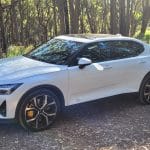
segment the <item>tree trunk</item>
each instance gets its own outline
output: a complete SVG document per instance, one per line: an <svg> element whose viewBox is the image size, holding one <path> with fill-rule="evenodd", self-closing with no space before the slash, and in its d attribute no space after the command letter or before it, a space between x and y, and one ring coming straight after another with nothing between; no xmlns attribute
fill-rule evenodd
<svg viewBox="0 0 150 150"><path fill-rule="evenodd" d="M118 27L117 22L118 24L117 19L117 13L116 0L111 0L110 3L110 30L111 34L115 34L118 33L118 30L117 25Z"/></svg>
<svg viewBox="0 0 150 150"><path fill-rule="evenodd" d="M24 15L23 10L24 12L23 7L23 2L24 1L20 0L19 3L18 7L20 16L20 40L19 40L21 44L24 44L24 34L23 29L24 31L23 27Z"/></svg>
<svg viewBox="0 0 150 150"><path fill-rule="evenodd" d="M56 36L58 34L57 31L57 24L56 11L56 0L52 0L53 5L54 19L54 27L53 25L54 29L54 35Z"/></svg>
<svg viewBox="0 0 150 150"><path fill-rule="evenodd" d="M80 8L80 0L71 0L69 1L70 15L70 22L71 28L70 26L71 30L71 33L78 33L79 29L79 23L80 11L81 13Z"/></svg>
<svg viewBox="0 0 150 150"><path fill-rule="evenodd" d="M70 32L69 27L69 18L68 5L67 0L64 0L64 13L65 17L64 15L65 19L64 18L65 22L65 34L69 34L69 30Z"/></svg>
<svg viewBox="0 0 150 150"><path fill-rule="evenodd" d="M149 0L145 0L144 2L143 0L143 11L142 24L141 31L140 35L143 36L145 35L146 30L148 23L150 19L150 1Z"/></svg>
<svg viewBox="0 0 150 150"><path fill-rule="evenodd" d="M1 34L0 39L0 43L2 46L0 48L0 52L5 53L7 53L7 45L5 33L4 21L3 16L3 10L1 2L1 0L0 1L0 36Z"/></svg>
<svg viewBox="0 0 150 150"><path fill-rule="evenodd" d="M68 11L68 7L67 0L56 0L56 5L57 3L59 13L60 25L60 34L69 34L69 20Z"/></svg>
<svg viewBox="0 0 150 150"><path fill-rule="evenodd" d="M119 0L119 7L120 5L119 10L119 18L120 16L119 20L120 18L119 24L120 28L120 32L122 35L126 35L126 22L125 17L126 17L125 13L126 15L125 10L125 0Z"/></svg>
<svg viewBox="0 0 150 150"><path fill-rule="evenodd" d="M126 35L129 36L130 28L130 15L131 17L130 11L131 5L130 4L130 0L127 0L127 4L126 15Z"/></svg>
<svg viewBox="0 0 150 150"><path fill-rule="evenodd" d="M87 20L89 24L91 34L92 33L97 33L97 27L95 17L96 13L95 12L94 7L91 1L89 3L87 0L83 1L85 2L86 8Z"/></svg>
<svg viewBox="0 0 150 150"><path fill-rule="evenodd" d="M19 41L18 24L18 21L16 15L17 17L16 7L15 9L16 5L16 1L15 0L11 0L11 8L10 12L11 20L11 25L12 39L12 43L15 44Z"/></svg>

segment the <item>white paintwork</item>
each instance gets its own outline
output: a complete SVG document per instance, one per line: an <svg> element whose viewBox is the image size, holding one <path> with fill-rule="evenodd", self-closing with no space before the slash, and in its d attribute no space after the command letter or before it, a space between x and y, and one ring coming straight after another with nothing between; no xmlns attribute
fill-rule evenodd
<svg viewBox="0 0 150 150"><path fill-rule="evenodd" d="M62 35L55 38L56 39L61 39L73 41L80 42L87 43L91 42L91 40L82 38L70 37Z"/></svg>
<svg viewBox="0 0 150 150"><path fill-rule="evenodd" d="M89 59L85 58L80 58L78 64L79 65L87 65L92 63L93 62Z"/></svg>
<svg viewBox="0 0 150 150"><path fill-rule="evenodd" d="M13 58L5 59L0 60L0 85L4 84L19 83L24 83L19 88L10 95L0 95L0 105L5 99L7 104L7 114L6 118L0 115L0 118L6 119L15 117L15 113L17 105L22 96L28 91L32 88L41 85L53 85L60 89L64 95L65 101L66 106L79 103L93 100L123 93L135 92L139 92L140 85L144 77L150 70L150 46L138 40L134 39L117 36L118 37L113 37L113 40L125 40L123 39L133 40L142 43L145 47L145 51L140 55L136 57L104 62L91 64L87 66L83 69L79 69L79 66L70 67L66 66L55 65L37 61L22 56ZM72 38L66 36L56 37L66 39L85 42L85 43L90 42L97 41L112 40L112 38L102 38L90 40L88 39ZM90 60L80 59L79 63L83 64Z"/></svg>

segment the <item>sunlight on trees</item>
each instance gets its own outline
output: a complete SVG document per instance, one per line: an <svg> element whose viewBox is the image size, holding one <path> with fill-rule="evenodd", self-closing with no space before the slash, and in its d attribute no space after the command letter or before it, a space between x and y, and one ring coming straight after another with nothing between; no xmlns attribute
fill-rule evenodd
<svg viewBox="0 0 150 150"><path fill-rule="evenodd" d="M75 0L0 0L0 53L6 53L7 48L11 45L22 45L26 46L31 45L36 45L46 41L51 37L62 34L77 33L110 33L115 34L120 33L127 36L134 36L139 30L140 38L144 36L147 28L149 25L150 15L150 1L148 0L141 1L137 0Z"/></svg>

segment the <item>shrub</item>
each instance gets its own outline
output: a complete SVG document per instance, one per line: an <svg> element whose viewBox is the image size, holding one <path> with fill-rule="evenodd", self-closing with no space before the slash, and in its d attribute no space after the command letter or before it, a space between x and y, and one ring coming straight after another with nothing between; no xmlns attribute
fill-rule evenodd
<svg viewBox="0 0 150 150"><path fill-rule="evenodd" d="M135 37L148 43L150 43L150 28L148 28L144 36L141 36L139 33L138 31Z"/></svg>
<svg viewBox="0 0 150 150"><path fill-rule="evenodd" d="M27 47L21 46L16 46L12 45L10 46L9 46L8 50L7 57L11 57L15 56L22 55L28 52L32 49L35 48L31 45Z"/></svg>

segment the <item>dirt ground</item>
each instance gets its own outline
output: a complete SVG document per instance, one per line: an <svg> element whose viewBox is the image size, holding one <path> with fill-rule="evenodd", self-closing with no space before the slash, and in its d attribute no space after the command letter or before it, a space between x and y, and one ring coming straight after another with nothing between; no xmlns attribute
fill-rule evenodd
<svg viewBox="0 0 150 150"><path fill-rule="evenodd" d="M132 94L122 95L87 103L71 106L66 108L62 113L60 117L54 125L48 130L43 132L35 133L29 133L17 124L13 123L7 124L0 124L0 150L127 150L150 150L150 106L145 106L140 104Z"/></svg>

